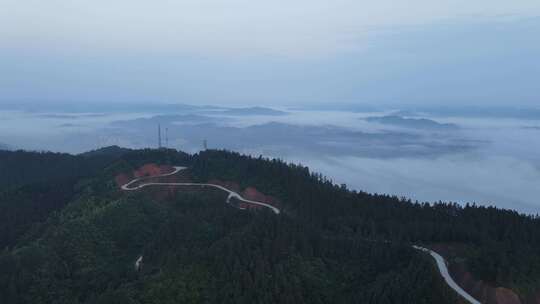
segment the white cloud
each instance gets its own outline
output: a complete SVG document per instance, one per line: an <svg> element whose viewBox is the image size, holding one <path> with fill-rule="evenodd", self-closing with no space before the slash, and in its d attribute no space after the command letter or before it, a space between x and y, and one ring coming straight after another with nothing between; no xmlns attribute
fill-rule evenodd
<svg viewBox="0 0 540 304"><path fill-rule="evenodd" d="M423 201L434 202L441 200L461 203L474 202L480 205L492 205L502 208L517 210L521 212L534 214L540 211L540 189L537 185L540 178L540 170L529 162L511 157L492 156L476 157L469 155L455 155L434 159L409 158L405 159L373 159L354 157L324 159L302 159L303 163L331 177L338 183L347 183L350 188L374 193L393 194Z"/></svg>

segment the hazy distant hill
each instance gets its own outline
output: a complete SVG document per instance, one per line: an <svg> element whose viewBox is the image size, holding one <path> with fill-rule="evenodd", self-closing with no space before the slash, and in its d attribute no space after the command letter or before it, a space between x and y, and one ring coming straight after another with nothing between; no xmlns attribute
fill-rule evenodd
<svg viewBox="0 0 540 304"><path fill-rule="evenodd" d="M414 107L403 110L399 112L400 115L409 116L421 116L426 115L440 117L465 117L472 118L476 117L487 118L513 118L517 119L540 120L540 108L536 107L514 107L480 106L450 106L446 107L442 106L433 107L425 106L423 107Z"/></svg>
<svg viewBox="0 0 540 304"><path fill-rule="evenodd" d="M454 124L443 123L439 123L433 120L422 118L405 118L400 116L394 115L389 116L375 117L370 117L366 119L369 122L374 122L389 125L399 126L401 127L418 129L431 130L454 130L460 128Z"/></svg>
<svg viewBox="0 0 540 304"><path fill-rule="evenodd" d="M177 121L178 115L162 116L160 120L155 118L138 119L114 122L112 126L156 138L157 124L161 123L162 130L167 127L170 138L180 135L185 142L180 144L198 148L203 139L207 140L211 147L220 147L233 150L252 149L273 149L278 146L282 153L297 151L313 153L324 153L328 155L358 155L382 158L410 155L441 155L475 149L483 143L467 138L461 138L457 140L437 135L435 146L432 139L427 139L416 132L405 132L409 130L390 130L386 132L373 133L357 131L335 126L317 126L299 125L277 122L272 122L242 127L224 126L219 123L233 117L209 117L198 119L198 116L189 115Z"/></svg>
<svg viewBox="0 0 540 304"><path fill-rule="evenodd" d="M198 111L212 109L221 109L220 107L210 106L201 106L185 104L171 104L149 103L101 103L97 102L89 103L64 103L60 102L47 104L46 110L43 110L43 105L40 103L6 103L0 104L0 109L5 110L10 110L36 112L45 111L53 115L72 114L78 114L82 113L86 114L91 113L146 113L172 113Z"/></svg>
<svg viewBox="0 0 540 304"><path fill-rule="evenodd" d="M91 151L80 154L82 156L90 157L99 156L108 156L114 158L118 158L132 150L127 148L123 148L118 146L108 146L110 147L106 147Z"/></svg>
<svg viewBox="0 0 540 304"><path fill-rule="evenodd" d="M196 114L172 114L170 115L158 115L147 118L140 118L128 120L121 120L113 122L111 126L119 127L149 127L153 128L160 124L164 126L172 124L183 124L187 123L191 124L196 123L204 123L216 121L214 117ZM219 119L222 121L224 119Z"/></svg>
<svg viewBox="0 0 540 304"><path fill-rule="evenodd" d="M11 149L7 144L1 143L0 144L0 150L11 150Z"/></svg>
<svg viewBox="0 0 540 304"><path fill-rule="evenodd" d="M246 108L240 108L230 109L223 112L224 114L233 115L258 115L277 116L284 115L288 114L286 112L264 107L250 107Z"/></svg>

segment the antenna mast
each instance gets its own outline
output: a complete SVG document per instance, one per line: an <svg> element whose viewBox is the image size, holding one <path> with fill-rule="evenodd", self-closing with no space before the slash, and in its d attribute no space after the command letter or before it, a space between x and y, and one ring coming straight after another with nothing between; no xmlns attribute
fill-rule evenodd
<svg viewBox="0 0 540 304"><path fill-rule="evenodd" d="M168 147L169 145L168 132L168 128L166 128L165 131L165 137L166 135L165 143L165 147Z"/></svg>
<svg viewBox="0 0 540 304"><path fill-rule="evenodd" d="M161 148L162 146L161 133L161 127L159 123L158 125L158 148L162 149Z"/></svg>

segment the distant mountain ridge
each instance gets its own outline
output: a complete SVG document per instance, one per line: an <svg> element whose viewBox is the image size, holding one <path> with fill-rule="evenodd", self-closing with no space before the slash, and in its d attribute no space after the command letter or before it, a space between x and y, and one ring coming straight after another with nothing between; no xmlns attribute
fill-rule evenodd
<svg viewBox="0 0 540 304"><path fill-rule="evenodd" d="M11 147L6 144L2 143L0 143L0 150L9 150L7 151L11 150Z"/></svg>
<svg viewBox="0 0 540 304"><path fill-rule="evenodd" d="M80 156L90 157L99 156L109 156L113 158L118 158L127 153L133 150L130 149L121 147L115 145L113 146L109 146L86 152L80 154Z"/></svg>
<svg viewBox="0 0 540 304"><path fill-rule="evenodd" d="M249 107L247 108L235 108L229 109L223 112L224 114L233 115L258 115L277 116L286 115L287 113L283 111L273 109L264 107Z"/></svg>
<svg viewBox="0 0 540 304"><path fill-rule="evenodd" d="M488 106L490 107L482 106L448 106L446 107L438 106L436 107L413 107L405 109L399 112L400 115L409 116L419 116L426 115L438 117L455 117L478 118L513 118L517 119L540 120L540 108L531 106L527 107L506 107Z"/></svg>
<svg viewBox="0 0 540 304"><path fill-rule="evenodd" d="M213 117L203 115L195 114L172 114L168 115L158 115L147 118L139 118L128 120L120 120L112 122L112 126L142 126L140 125L149 126L157 126L157 124L167 125L168 124L200 123L204 123L211 122L215 120Z"/></svg>
<svg viewBox="0 0 540 304"><path fill-rule="evenodd" d="M395 115L390 115L388 116L376 117L372 117L366 118L366 121L372 122L409 128L428 130L454 130L459 128L456 124L444 123L440 123L436 121L430 119L422 118L405 118L401 116Z"/></svg>

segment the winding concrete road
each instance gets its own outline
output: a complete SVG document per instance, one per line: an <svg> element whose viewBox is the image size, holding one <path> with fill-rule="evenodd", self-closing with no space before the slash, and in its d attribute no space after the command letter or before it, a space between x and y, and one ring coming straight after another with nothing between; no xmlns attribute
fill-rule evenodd
<svg viewBox="0 0 540 304"><path fill-rule="evenodd" d="M135 179L124 185L121 188L126 191L132 191L141 189L145 187L152 186L184 186L207 187L212 187L224 191L229 194L225 202L230 204L230 200L234 198L246 203L261 206L267 208L271 210L276 214L280 214L280 210L272 205L261 202L250 200L244 198L239 194L222 186L214 184L206 183L171 183L153 182L143 183L132 187L131 185L138 182L152 178L157 178L170 176L175 174L181 171L186 169L186 167L175 166L173 172L165 174L148 177L139 178Z"/></svg>
<svg viewBox="0 0 540 304"><path fill-rule="evenodd" d="M153 182L143 183L136 186L130 186L136 183L146 180L156 178L171 176L187 168L185 167L175 166L173 172L160 175L138 178L137 178L122 186L121 189L127 191L135 191L150 186L186 186L209 187L215 188L227 192L228 196L225 203L230 203L231 198L235 198L246 203L257 205L268 208L276 214L280 214L280 210L274 206L261 202L244 199L242 196L235 192L219 185L207 183L163 183ZM449 273L446 262L442 256L432 250L414 245L412 247L417 250L430 254L435 261L441 275L449 287L451 288L467 301L472 304L482 304L475 299L458 285L453 279ZM136 261L136 267L139 268L142 261L142 256Z"/></svg>
<svg viewBox="0 0 540 304"><path fill-rule="evenodd" d="M451 288L471 304L482 304L475 299L458 285L453 279L449 273L445 260L442 256L435 252L429 249L420 246L412 245L413 248L424 252L429 254L433 257L437 264L440 273L449 287Z"/></svg>

